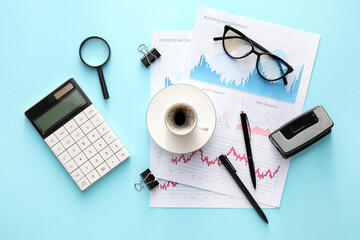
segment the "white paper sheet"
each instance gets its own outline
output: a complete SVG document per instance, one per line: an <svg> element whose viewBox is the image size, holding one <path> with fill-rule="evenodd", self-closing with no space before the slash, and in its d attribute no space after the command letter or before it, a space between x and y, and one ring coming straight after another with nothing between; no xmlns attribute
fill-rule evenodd
<svg viewBox="0 0 360 240"><path fill-rule="evenodd" d="M183 68L191 37L191 31L152 31L152 41L151 46L154 47L161 53L161 57L151 65L151 95L152 97L163 88L172 84L179 82ZM234 197L205 190L180 184L176 182L159 179L160 187L151 191L150 196L150 207L187 207L210 208L250 208L251 206L245 198L241 197ZM157 176L161 158L163 154L170 154L162 149L151 139L150 156L150 166L156 177ZM272 207L263 204L260 207Z"/></svg>
<svg viewBox="0 0 360 240"><path fill-rule="evenodd" d="M196 21L185 66L182 80L198 87L208 94L215 106L217 114L217 125L214 135L204 147L190 154L181 155L171 154L162 154L160 168L159 177L179 182L188 185L220 193L241 197L243 194L217 158L221 154L227 154L235 167L239 176L258 202L279 207L289 165L290 159L284 160L268 140L269 133L300 113L303 107L320 36L309 33L251 19L211 9L200 6ZM288 84L286 88L281 80L274 83L270 83L264 80L257 74L255 66L257 56L253 54L241 60L234 60L225 54L221 41L213 41L213 37L223 36L224 24L230 24L264 47L286 60L294 68L294 72L288 75ZM239 117L240 111L244 111L248 114L252 135L251 143L256 173L257 187L256 192L252 187L246 155L242 130Z"/></svg>

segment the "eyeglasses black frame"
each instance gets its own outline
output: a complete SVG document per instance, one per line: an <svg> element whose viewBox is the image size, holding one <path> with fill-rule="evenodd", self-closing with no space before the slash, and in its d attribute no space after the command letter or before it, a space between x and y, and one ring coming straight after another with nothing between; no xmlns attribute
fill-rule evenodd
<svg viewBox="0 0 360 240"><path fill-rule="evenodd" d="M293 72L293 68L286 62L281 58L273 54L265 48L248 37L240 31L228 25L224 25L224 32L222 37L214 37L213 40L216 41L222 40L222 44L224 50L228 56L234 59L241 59L246 57L253 53L257 55L256 68L259 74L264 80L273 82L279 80L279 79L283 79L284 84L287 85L287 81L286 76L292 72ZM262 75L260 71L259 70L259 64L260 58L262 55L266 55L270 56L276 60L278 60L282 61L287 68L287 71L280 77L276 79L268 79ZM231 54L227 52L225 45L225 39L230 39L233 38L239 38L248 42L249 42L252 48L248 53L243 56L239 57L235 57L231 56ZM230 36L226 37L226 33L230 30L239 35L240 36ZM255 46L261 50L265 53L261 53L255 50Z"/></svg>

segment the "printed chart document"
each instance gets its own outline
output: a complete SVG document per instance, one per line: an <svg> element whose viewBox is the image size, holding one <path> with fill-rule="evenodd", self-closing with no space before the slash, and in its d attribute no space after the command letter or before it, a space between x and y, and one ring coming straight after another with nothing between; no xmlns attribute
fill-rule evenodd
<svg viewBox="0 0 360 240"><path fill-rule="evenodd" d="M256 200L261 203L279 207L291 159L283 159L268 139L268 135L274 130L292 118L301 113L306 95L320 37L319 35L313 34L235 15L216 10L200 7L192 35L189 51L185 62L182 80L203 90L211 99L215 107L217 115L217 125L213 136L205 146L192 153L180 155L168 153L162 154L158 177L183 184L237 197L243 197L242 193L217 157L221 154L226 154L237 170L238 174ZM245 58L238 60L233 59L226 55L222 45L222 41L213 41L214 37L223 36L224 25L230 25L261 45L290 64L295 70L287 77L288 83L285 87L282 80L271 82L266 81L259 76L256 69L257 56L252 54ZM256 191L252 186L246 154L240 116L241 111L247 113L251 130L251 142L256 175L257 187Z"/></svg>
<svg viewBox="0 0 360 240"><path fill-rule="evenodd" d="M162 56L151 65L151 95L152 97L159 91L165 87L178 83L181 79L181 75L190 43L191 35L191 31L152 31L152 41L151 46L156 48ZM235 197L184 185L170 180L165 180L159 179L160 186L150 192L150 207L182 207L215 208L250 208L251 206L245 198L241 197ZM158 172L163 154L170 154L161 148L151 139L150 148L150 166L155 176L158 176ZM263 204L261 207L271 207Z"/></svg>

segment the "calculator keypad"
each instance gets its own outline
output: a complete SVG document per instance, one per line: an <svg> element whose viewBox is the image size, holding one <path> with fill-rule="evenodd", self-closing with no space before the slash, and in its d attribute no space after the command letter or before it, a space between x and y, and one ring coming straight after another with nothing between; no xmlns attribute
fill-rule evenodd
<svg viewBox="0 0 360 240"><path fill-rule="evenodd" d="M58 141L55 135L54 134L50 135L47 139L46 137L45 141L50 148L54 146Z"/></svg>
<svg viewBox="0 0 360 240"><path fill-rule="evenodd" d="M85 135L81 129L79 128L76 129L76 130L71 133L71 136L74 140L76 142L78 141L85 136Z"/></svg>
<svg viewBox="0 0 360 240"><path fill-rule="evenodd" d="M94 170L90 172L87 176L89 180L91 183L91 184L98 180L100 177L100 176L97 170L94 169Z"/></svg>
<svg viewBox="0 0 360 240"><path fill-rule="evenodd" d="M68 133L70 133L76 129L77 127L77 125L73 119L71 119L71 120L64 125L64 126Z"/></svg>
<svg viewBox="0 0 360 240"><path fill-rule="evenodd" d="M102 163L98 168L97 166L97 170L101 176L103 176L110 171L110 169L108 165L107 166L106 162Z"/></svg>
<svg viewBox="0 0 360 240"><path fill-rule="evenodd" d="M99 132L95 129L93 131L88 134L88 137L91 142L92 143L93 143L99 139L100 137L100 136Z"/></svg>
<svg viewBox="0 0 360 240"><path fill-rule="evenodd" d="M104 161L98 153L97 155L96 155L92 158L90 160L91 164L96 168L97 167Z"/></svg>
<svg viewBox="0 0 360 240"><path fill-rule="evenodd" d="M88 159L84 154L82 151L81 153L80 153L76 156L73 158L75 162L78 166L80 166L85 163Z"/></svg>
<svg viewBox="0 0 360 240"><path fill-rule="evenodd" d="M78 168L70 174L74 181L76 182L82 178L84 177L84 173Z"/></svg>
<svg viewBox="0 0 360 240"><path fill-rule="evenodd" d="M78 186L82 191L89 187L91 184L87 178L88 177L83 177L82 179L76 182Z"/></svg>
<svg viewBox="0 0 360 240"><path fill-rule="evenodd" d="M131 155L129 153L115 133L111 129L94 105L91 105L84 110L44 140L81 190L84 190L121 163Z"/></svg>
<svg viewBox="0 0 360 240"><path fill-rule="evenodd" d="M65 149L66 149L73 145L75 142L69 134L68 136L67 136L62 140L61 141L61 142Z"/></svg>
<svg viewBox="0 0 360 240"><path fill-rule="evenodd" d="M55 156L59 156L65 149L63 146L59 141L58 143L54 145L51 149L55 155Z"/></svg>
<svg viewBox="0 0 360 240"><path fill-rule="evenodd" d="M64 151L63 153L58 156L58 160L64 165L66 163L70 160L71 160L71 157L67 151Z"/></svg>
<svg viewBox="0 0 360 240"><path fill-rule="evenodd" d="M68 135L68 133L64 127L59 128L55 133L54 133L57 138L59 141L63 139L64 137Z"/></svg>

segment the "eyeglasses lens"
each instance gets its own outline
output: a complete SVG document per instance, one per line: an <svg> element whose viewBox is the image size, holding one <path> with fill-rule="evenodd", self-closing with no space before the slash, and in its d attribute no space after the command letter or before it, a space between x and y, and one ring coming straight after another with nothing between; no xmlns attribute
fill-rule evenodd
<svg viewBox="0 0 360 240"><path fill-rule="evenodd" d="M245 56L250 53L252 49L252 45L246 40L242 39L238 34L230 30L226 32L224 42L225 49L229 55L235 58L240 58Z"/></svg>
<svg viewBox="0 0 360 240"><path fill-rule="evenodd" d="M272 80L276 80L284 76L288 69L286 65L284 64L282 60L276 59L270 55L266 54L262 54L259 59L258 67L259 73L260 74L265 78L271 81Z"/></svg>

